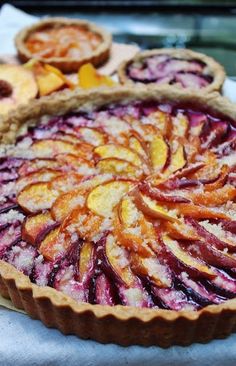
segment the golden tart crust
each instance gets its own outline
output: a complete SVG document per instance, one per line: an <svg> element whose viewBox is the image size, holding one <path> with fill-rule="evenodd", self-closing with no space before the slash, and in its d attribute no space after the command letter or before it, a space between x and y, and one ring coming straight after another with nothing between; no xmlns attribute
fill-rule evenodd
<svg viewBox="0 0 236 366"><path fill-rule="evenodd" d="M85 20L61 18L47 18L47 19L40 21L29 27L24 28L16 35L15 42L19 57L22 62L26 62L32 58L34 58L42 62L45 62L57 67L65 73L70 73L77 72L80 66L86 63L90 62L96 66L106 61L109 56L112 38L108 32L94 24ZM45 29L57 29L63 27L79 27L83 28L87 31L93 33L102 39L96 48L92 51L90 55L81 55L81 57L54 57L56 56L48 57L38 57L31 53L26 44L26 40L35 32Z"/></svg>
<svg viewBox="0 0 236 366"><path fill-rule="evenodd" d="M146 346L153 345L158 345L162 347L168 347L175 344L188 345L194 342L207 342L212 339L225 337L236 329L236 299L229 300L219 305L209 305L198 311L187 310L181 311L141 308L117 305L113 306L92 305L85 303L78 303L70 297L50 287L40 287L30 282L29 278L20 272L11 265L1 260L0 265L0 293L4 296L10 298L15 306L24 310L33 318L40 319L46 326L59 328L64 334L75 334L86 339L90 338L103 343L116 343L127 346L133 344L138 344ZM37 124L39 117L58 115L82 109L89 112L93 107L97 107L110 103L123 101L130 102L136 100L151 100L161 102L182 102L186 104L204 105L208 110L236 120L236 107L226 99L221 97L216 93L205 95L198 93L188 93L167 87L149 90L145 88L134 89L126 87L116 87L111 94L111 89L96 90L84 93L77 92L73 93L65 92L58 95L43 98L34 102L28 107L22 107L0 122L1 143L4 149L4 144L13 142L21 129L27 125Z"/></svg>
<svg viewBox="0 0 236 366"><path fill-rule="evenodd" d="M155 56L162 55L166 55L175 58L177 58L188 61L189 60L194 60L205 63L205 71L208 75L212 77L212 81L206 86L200 89L205 92L220 91L224 82L226 75L223 67L217 62L212 58L204 54L200 53L187 49L164 48L162 49L154 49L141 52L137 53L133 59L128 61L125 61L119 66L118 71L119 81L123 84L133 85L134 84L144 84L141 82L136 82L131 79L127 74L127 70L130 65L134 62L138 62L150 57ZM160 86L155 82L150 82L145 85L157 87ZM175 86L174 84L171 86Z"/></svg>

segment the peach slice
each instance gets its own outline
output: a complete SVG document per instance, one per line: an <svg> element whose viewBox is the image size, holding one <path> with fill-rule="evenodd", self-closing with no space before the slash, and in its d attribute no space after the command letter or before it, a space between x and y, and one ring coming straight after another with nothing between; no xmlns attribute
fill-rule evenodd
<svg viewBox="0 0 236 366"><path fill-rule="evenodd" d="M205 206L218 206L223 204L227 202L227 201L231 201L235 199L236 195L236 188L233 186L229 185L225 185L225 186L214 191L206 192L196 192L188 193L187 197L188 197L192 200L194 204L204 205Z"/></svg>
<svg viewBox="0 0 236 366"><path fill-rule="evenodd" d="M143 214L137 209L130 196L125 196L121 201L119 205L118 210L115 215L114 222L114 231L118 240L120 244L131 251L138 252L141 256L148 257L153 256L154 252L158 250L159 246L157 242L157 238L156 233L151 223L147 221Z"/></svg>
<svg viewBox="0 0 236 366"><path fill-rule="evenodd" d="M80 183L83 178L83 176L78 174L74 172L69 172L71 173L65 173L55 177L55 178L51 180L49 184L49 188L52 190L56 190L57 192L64 193L73 190L78 183Z"/></svg>
<svg viewBox="0 0 236 366"><path fill-rule="evenodd" d="M30 100L36 97L38 90L37 84L35 80L32 72L19 65L13 65L1 64L0 67L0 115L6 115L10 110L15 108L19 105L23 104L27 104Z"/></svg>
<svg viewBox="0 0 236 366"><path fill-rule="evenodd" d="M55 191L50 189L47 182L41 182L39 183L34 183L27 186L18 194L17 199L18 204L26 211L31 213L35 213L46 209L49 209L56 199L59 193Z"/></svg>
<svg viewBox="0 0 236 366"><path fill-rule="evenodd" d="M124 160L116 158L107 158L99 161L96 166L102 174L103 173L109 173L113 174L117 176L123 176L123 177L139 179L143 176L143 171L138 167L130 163L126 160Z"/></svg>
<svg viewBox="0 0 236 366"><path fill-rule="evenodd" d="M85 142L90 144L94 146L98 146L106 144L107 140L107 135L102 132L94 128L84 127L79 127L75 129L79 134L79 135Z"/></svg>
<svg viewBox="0 0 236 366"><path fill-rule="evenodd" d="M172 239L167 235L163 235L163 242L169 252L181 263L186 267L193 270L198 274L208 278L214 278L216 277L216 273L202 261L192 256L185 251L179 246L178 242Z"/></svg>
<svg viewBox="0 0 236 366"><path fill-rule="evenodd" d="M179 220L176 215L176 213L172 210L167 210L166 208L159 204L154 200L150 198L150 197L139 192L135 193L135 202L138 208L146 215L154 218L161 219L173 222L179 222Z"/></svg>
<svg viewBox="0 0 236 366"><path fill-rule="evenodd" d="M172 127L172 123L171 118L169 114L162 111L156 111L154 112L149 114L148 117L147 117L150 122L148 123L151 123L155 125L162 133L164 136L169 137L171 134Z"/></svg>
<svg viewBox="0 0 236 366"><path fill-rule="evenodd" d="M39 90L40 97L41 96L43 96L48 95L66 86L65 79L60 75L56 72L53 70L56 69L49 66L49 65L46 67L42 64L39 62L31 61L24 65L26 69L32 70L35 76Z"/></svg>
<svg viewBox="0 0 236 366"><path fill-rule="evenodd" d="M184 114L180 113L178 113L176 117L172 117L172 121L173 129L172 133L174 136L181 137L185 137L187 133L189 125L189 122L187 118Z"/></svg>
<svg viewBox="0 0 236 366"><path fill-rule="evenodd" d="M83 244L80 252L80 256L78 265L79 269L79 276L78 280L81 282L82 282L86 281L89 271L90 267L91 268L93 264L92 256L93 258L94 247L92 243L90 242L84 242L84 244Z"/></svg>
<svg viewBox="0 0 236 366"><path fill-rule="evenodd" d="M222 219L226 219L226 220L230 219L230 215L229 217L223 210L221 211L217 209L204 207L193 204L185 204L183 203L176 208L179 212L179 213L185 216L189 216L196 219L215 219L217 218Z"/></svg>
<svg viewBox="0 0 236 366"><path fill-rule="evenodd" d="M142 161L138 154L128 148L124 147L120 145L109 144L105 144L95 148L94 150L95 158L97 155L100 159L111 158L116 158L120 159L125 160L137 166L141 166L142 165Z"/></svg>
<svg viewBox="0 0 236 366"><path fill-rule="evenodd" d="M51 180L60 174L60 172L55 170L49 169L41 169L37 171L29 174L24 177L20 177L16 182L16 191L19 192L25 187L30 184L38 182L47 182Z"/></svg>
<svg viewBox="0 0 236 366"><path fill-rule="evenodd" d="M129 135L128 144L130 148L141 156L145 159L147 158L147 148L146 144L144 140L137 131L133 130L131 130L130 132L129 130Z"/></svg>
<svg viewBox="0 0 236 366"><path fill-rule="evenodd" d="M100 75L91 63L86 63L80 67L78 74L79 86L82 88L86 89L91 88L95 88L101 86L106 86L111 87L117 84L109 77L105 75Z"/></svg>
<svg viewBox="0 0 236 366"><path fill-rule="evenodd" d="M60 168L60 164L56 161L52 159L32 159L34 160L29 160L24 162L20 168L19 167L18 173L20 176L24 176L31 173L35 172L44 168L49 169L55 170Z"/></svg>
<svg viewBox="0 0 236 366"><path fill-rule="evenodd" d="M65 165L67 169L68 166L73 169L76 170L82 169L86 170L87 169L88 170L94 166L92 161L86 160L85 158L71 154L59 154L55 156L55 158L62 166Z"/></svg>
<svg viewBox="0 0 236 366"><path fill-rule="evenodd" d="M205 184L204 189L206 191L213 191L217 189L222 188L226 181L230 170L229 166L225 165L223 165L221 169L221 171L217 180L212 183L209 183Z"/></svg>
<svg viewBox="0 0 236 366"><path fill-rule="evenodd" d="M114 208L119 202L122 197L126 193L133 187L134 183L131 181L119 180L115 180L117 181L112 181L101 185L94 188L89 194L87 198L87 202L86 203L88 208L96 214L105 217L110 217L112 214Z"/></svg>
<svg viewBox="0 0 236 366"><path fill-rule="evenodd" d="M165 175L169 175L181 169L185 166L187 162L186 161L184 147L181 145L179 145L175 152L171 154L171 159L170 164L166 170L164 172Z"/></svg>
<svg viewBox="0 0 236 366"><path fill-rule="evenodd" d="M105 246L105 253L108 260L112 268L118 277L120 277L125 284L129 287L133 287L135 284L136 280L134 275L131 270L129 265L128 254L126 250L117 244L114 237L111 234L107 236Z"/></svg>
<svg viewBox="0 0 236 366"><path fill-rule="evenodd" d="M144 258L135 253L131 253L130 255L131 265L132 270L138 275L148 276L158 287L170 287L172 282L171 277L171 275L166 266L162 265L158 260L156 257Z"/></svg>
<svg viewBox="0 0 236 366"><path fill-rule="evenodd" d="M61 233L66 237L71 236L76 233L80 238L86 241L97 242L101 238L103 234L103 230L101 228L103 224L105 231L104 219L100 216L97 215L90 211L85 207L81 207L77 206L74 210L73 209L67 217L66 217L61 226Z"/></svg>
<svg viewBox="0 0 236 366"><path fill-rule="evenodd" d="M37 245L48 233L49 230L55 225L55 221L52 218L50 212L46 211L47 212L40 213L32 216L28 216L24 222L23 221L22 230L22 239L28 242L33 245Z"/></svg>
<svg viewBox="0 0 236 366"><path fill-rule="evenodd" d="M70 247L71 243L71 241L65 236L60 234L60 229L59 227L50 231L48 235L41 241L39 248L39 252L46 258L51 261L55 260L56 257L60 255L60 256Z"/></svg>
<svg viewBox="0 0 236 366"><path fill-rule="evenodd" d="M160 135L158 136L154 136L149 146L149 152L152 165L153 168L155 172L160 171L164 168L168 160L169 154L169 148L163 137Z"/></svg>
<svg viewBox="0 0 236 366"><path fill-rule="evenodd" d="M183 222L174 223L167 221L166 221L164 226L166 231L167 231L169 236L174 239L185 240L199 240L199 236L191 226L186 224Z"/></svg>
<svg viewBox="0 0 236 366"><path fill-rule="evenodd" d="M55 201L52 206L51 211L52 217L58 222L62 222L70 213L70 212L78 206L83 206L85 202L85 198L84 195L85 191L78 189L76 189L60 195Z"/></svg>
<svg viewBox="0 0 236 366"><path fill-rule="evenodd" d="M72 143L60 140L46 139L42 140L40 140L33 143L31 147L31 148L33 152L37 158L50 158L54 157L59 154L72 154L77 155L78 153L78 147Z"/></svg>
<svg viewBox="0 0 236 366"><path fill-rule="evenodd" d="M53 204L51 209L51 213L54 219L59 222L63 221L70 212L78 206L82 208L85 204L86 198L88 194L93 188L102 183L110 180L112 178L107 175L98 175L78 184L78 188L66 193L60 195Z"/></svg>

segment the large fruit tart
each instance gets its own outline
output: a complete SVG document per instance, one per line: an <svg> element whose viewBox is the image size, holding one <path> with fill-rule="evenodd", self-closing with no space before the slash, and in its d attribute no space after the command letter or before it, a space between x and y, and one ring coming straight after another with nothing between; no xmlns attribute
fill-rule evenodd
<svg viewBox="0 0 236 366"><path fill-rule="evenodd" d="M121 64L118 71L120 82L130 84L141 84L157 86L165 84L174 86L180 88L202 89L206 92L219 91L223 84L225 77L225 73L223 67L213 59L204 54L192 51L188 49L156 49L140 52L130 61L126 61Z"/></svg>
<svg viewBox="0 0 236 366"><path fill-rule="evenodd" d="M236 107L216 94L204 96L176 91L167 87L157 91L138 88L136 91L122 87L85 93L66 93L36 101L1 122L0 129L2 142L0 168L1 189L0 218L0 292L11 298L15 306L23 308L33 317L39 318L48 326L55 326L65 333L74 333L85 338L91 338L104 342L116 342L124 345L135 344L169 346L173 344L189 344L195 341L207 341L215 337L223 337L235 329L236 319L236 186Z"/></svg>
<svg viewBox="0 0 236 366"><path fill-rule="evenodd" d="M80 66L88 62L98 65L104 62L108 59L111 45L111 35L100 27L85 20L64 18L46 18L29 27L23 28L17 35L15 41L19 57L24 62L33 58L39 61L48 63L57 67L67 73L77 72Z"/></svg>

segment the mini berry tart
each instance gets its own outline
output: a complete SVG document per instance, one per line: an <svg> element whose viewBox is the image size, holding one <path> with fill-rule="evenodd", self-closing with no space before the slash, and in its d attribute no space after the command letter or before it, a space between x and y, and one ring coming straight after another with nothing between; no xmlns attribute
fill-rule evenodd
<svg viewBox="0 0 236 366"><path fill-rule="evenodd" d="M225 72L222 66L213 59L203 54L186 49L153 49L155 50L146 51L138 53L133 60L122 63L118 71L120 82L129 84L138 83L149 85L157 86L165 84L183 88L202 89L207 92L216 91L220 91L225 78Z"/></svg>
<svg viewBox="0 0 236 366"><path fill-rule="evenodd" d="M64 93L32 102L31 106L20 109L0 124L1 140L0 179L1 183L0 220L0 291L3 296L10 297L15 306L24 309L31 317L41 319L48 327L56 327L66 334L76 334L83 338L91 338L101 342L113 342L125 345L135 344L169 346L175 344L185 345L228 336L236 327L236 107L217 93L205 95L181 91L166 87L154 90L117 87L112 94L109 89L84 93Z"/></svg>
<svg viewBox="0 0 236 366"><path fill-rule="evenodd" d="M96 66L108 60L111 43L111 35L101 28L92 23L84 20L61 18L48 18L37 23L30 27L22 29L17 35L15 41L18 54L21 61L25 62L33 58L52 65L59 68L64 72L69 73L77 72L81 65L90 62Z"/></svg>

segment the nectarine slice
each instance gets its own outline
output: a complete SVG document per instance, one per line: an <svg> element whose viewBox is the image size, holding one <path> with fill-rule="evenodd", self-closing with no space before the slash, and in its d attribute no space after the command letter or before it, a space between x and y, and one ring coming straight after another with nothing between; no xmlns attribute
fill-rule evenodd
<svg viewBox="0 0 236 366"><path fill-rule="evenodd" d="M40 212L41 211L50 208L53 203L56 199L58 195L58 192L50 189L47 182L43 182L39 183L34 183L25 187L19 194L17 197L17 201L20 206L26 211L32 213Z"/></svg>
<svg viewBox="0 0 236 366"><path fill-rule="evenodd" d="M105 250L106 256L111 266L116 273L128 287L131 287L135 285L135 277L131 270L129 265L128 254L125 249L118 245L115 240L114 236L110 235L108 235L106 239Z"/></svg>
<svg viewBox="0 0 236 366"><path fill-rule="evenodd" d="M112 181L101 185L94 188L89 194L87 198L87 207L96 214L105 217L110 217L112 214L114 208L119 202L122 197L126 193L133 187L133 181L117 180L116 181Z"/></svg>
<svg viewBox="0 0 236 366"><path fill-rule="evenodd" d="M72 143L60 140L46 139L42 140L40 140L33 143L31 147L33 152L37 158L51 158L58 154L78 154L78 147Z"/></svg>
<svg viewBox="0 0 236 366"><path fill-rule="evenodd" d="M49 169L41 169L33 173L31 173L23 177L21 177L17 180L16 185L16 191L19 192L25 187L30 184L38 182L47 182L51 180L60 174L60 172L55 170Z"/></svg>
<svg viewBox="0 0 236 366"><path fill-rule="evenodd" d="M185 137L187 133L189 125L189 122L187 118L184 114L180 113L178 113L176 117L172 117L172 121L173 129L172 133L174 136L181 137Z"/></svg>
<svg viewBox="0 0 236 366"><path fill-rule="evenodd" d="M75 130L79 133L79 135L82 139L84 141L94 146L98 146L106 144L107 140L107 135L102 132L94 128L84 127L79 127Z"/></svg>
<svg viewBox="0 0 236 366"><path fill-rule="evenodd" d="M28 216L24 222L23 221L22 230L22 239L32 244L33 245L37 245L47 234L50 229L55 225L55 221L53 220L51 215L50 212L46 211L47 212L40 213L32 216Z"/></svg>
<svg viewBox="0 0 236 366"><path fill-rule="evenodd" d="M102 174L103 173L110 173L119 176L130 178L140 179L143 175L143 171L138 167L130 163L126 160L124 160L116 158L107 158L99 161L96 166Z"/></svg>
<svg viewBox="0 0 236 366"><path fill-rule="evenodd" d="M179 220L177 216L176 217L176 212L172 210L168 210L165 206L159 204L154 200L150 198L150 197L139 192L135 197L135 202L138 208L146 215L154 218L161 219L173 222L179 222Z"/></svg>
<svg viewBox="0 0 236 366"><path fill-rule="evenodd" d="M170 271L168 271L167 267L161 264L156 257L152 257L146 258L142 257L135 253L131 253L130 256L131 263L131 267L136 274L138 275L142 275L147 276L150 278L153 283L159 287L170 287L172 282L171 275Z"/></svg>
<svg viewBox="0 0 236 366"><path fill-rule="evenodd" d="M151 161L153 169L155 172L160 171L164 168L167 162L169 155L169 148L163 137L160 135L158 136L154 136L151 142L150 141L149 152Z"/></svg>
<svg viewBox="0 0 236 366"><path fill-rule="evenodd" d="M70 246L71 242L68 237L67 237L60 233L60 228L58 227L49 232L49 233L41 242L39 248L39 252L46 258L51 261L55 260L56 257L60 255L61 257Z"/></svg>
<svg viewBox="0 0 236 366"><path fill-rule="evenodd" d="M196 258L195 258L182 249L178 243L167 235L163 235L163 241L166 247L171 254L176 258L186 267L195 270L197 274L201 275L208 278L212 278L216 277L216 273L202 261Z"/></svg>
<svg viewBox="0 0 236 366"><path fill-rule="evenodd" d="M80 183L83 178L83 176L74 172L69 172L71 173L63 173L50 181L49 186L50 189L55 190L59 192L64 193L73 190L78 183Z"/></svg>
<svg viewBox="0 0 236 366"><path fill-rule="evenodd" d="M120 159L125 160L137 166L141 166L142 165L142 161L138 154L131 150L131 149L121 146L123 145L105 144L107 145L102 145L95 148L94 151L95 157L96 155L101 158L99 159L112 158L116 158Z"/></svg>
<svg viewBox="0 0 236 366"><path fill-rule="evenodd" d="M53 159L32 159L34 160L29 160L24 162L20 168L19 167L18 173L20 176L24 176L31 173L35 172L44 168L49 169L55 170L61 168L60 163Z"/></svg>
<svg viewBox="0 0 236 366"><path fill-rule="evenodd" d="M170 164L163 174L168 175L169 175L181 169L185 166L187 162L186 161L184 147L181 145L179 145L175 152L171 154L171 159Z"/></svg>
<svg viewBox="0 0 236 366"><path fill-rule="evenodd" d="M80 251L80 256L78 265L79 269L79 273L78 278L80 282L85 282L89 273L89 269L92 267L93 263L93 258L94 245L90 242L84 242Z"/></svg>

